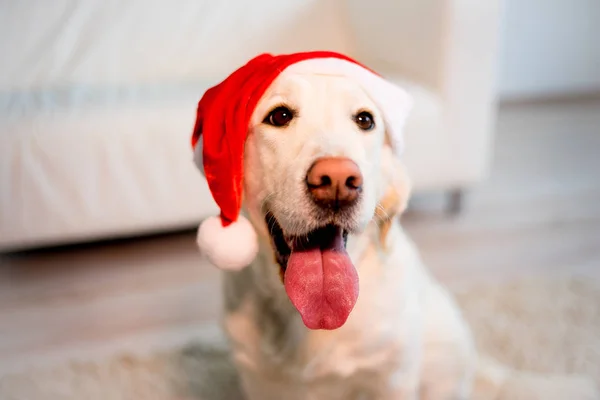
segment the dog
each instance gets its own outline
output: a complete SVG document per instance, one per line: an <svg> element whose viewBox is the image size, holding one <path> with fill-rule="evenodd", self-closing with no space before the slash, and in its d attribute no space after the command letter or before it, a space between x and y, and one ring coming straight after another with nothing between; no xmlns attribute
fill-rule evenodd
<svg viewBox="0 0 600 400"><path fill-rule="evenodd" d="M248 400L342 400L357 399L405 400L596 399L598 394L590 382L562 376L552 378L515 371L478 353L469 328L450 293L432 277L424 265L416 247L401 226L400 218L410 198L411 184L405 167L394 153L387 123L378 106L359 84L348 77L306 73L292 66L280 73L252 111L243 153L243 211L256 229L259 253L248 268L223 273L224 316L223 323L231 348L231 354ZM342 299L334 304L332 295ZM313 294L312 300L306 297L306 291Z"/></svg>

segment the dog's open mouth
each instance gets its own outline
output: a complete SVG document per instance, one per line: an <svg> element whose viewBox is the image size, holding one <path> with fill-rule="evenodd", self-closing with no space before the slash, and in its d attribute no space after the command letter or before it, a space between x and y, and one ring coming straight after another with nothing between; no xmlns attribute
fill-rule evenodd
<svg viewBox="0 0 600 400"><path fill-rule="evenodd" d="M285 289L292 303L300 314L305 325L310 329L337 329L345 323L358 298L358 275L345 248L347 233L340 227L333 225L327 225L300 237L294 237L286 236L274 217L269 214L266 219L271 236L278 263L281 267Z"/></svg>

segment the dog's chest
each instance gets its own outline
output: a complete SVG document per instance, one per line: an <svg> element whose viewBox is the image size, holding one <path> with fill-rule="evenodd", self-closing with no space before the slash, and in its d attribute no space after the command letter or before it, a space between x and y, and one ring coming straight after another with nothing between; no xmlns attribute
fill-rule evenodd
<svg viewBox="0 0 600 400"><path fill-rule="evenodd" d="M270 399L273 392L292 394L298 399L325 399L330 400L356 398L360 394L374 394L385 387L391 376L402 365L403 351L401 337L394 327L381 324L362 325L349 320L345 326L335 331L304 331L295 339L291 335L279 342L275 341L265 341L265 336L258 334L261 329L246 317L237 319L237 323L244 321L245 329L230 331L233 341L233 355L238 369L251 389L252 399Z"/></svg>
<svg viewBox="0 0 600 400"><path fill-rule="evenodd" d="M333 332L326 331L310 332L301 347L298 367L302 370L304 376L315 379L331 376L340 378L353 377L353 380L359 379L359 375L371 376L378 375L385 375L399 364L399 351L401 346L397 332L391 327L373 323L363 326L358 331L350 320L348 325L343 328ZM364 329L367 325L369 330Z"/></svg>
<svg viewBox="0 0 600 400"><path fill-rule="evenodd" d="M379 377L383 378L399 365L403 357L402 350L406 345L407 335L404 331L406 327L416 325L406 320L404 293L397 284L402 281L400 276L381 275L381 271L371 268L369 274L361 274L361 294L354 310L344 326L334 331L312 331L305 328L297 314L290 309L289 314L272 312L267 304L249 300L235 313L229 315L226 319L227 328L232 340L234 356L239 366L263 376L277 375L279 379L288 379L306 383L323 379L343 379L352 376L353 383L362 378L373 383ZM368 256L363 262L372 263Z"/></svg>
<svg viewBox="0 0 600 400"><path fill-rule="evenodd" d="M396 367L402 357L401 350L405 343L406 336L404 332L407 322L403 304L405 303L404 294L398 287L398 277L377 275L381 272L370 269L371 274L360 274L361 290L359 299L350 317L344 326L334 331L309 331L301 347L306 361L306 372L318 376L333 374L343 376L349 376L360 371L384 373L390 368ZM366 263L372 262L368 257L362 261Z"/></svg>
<svg viewBox="0 0 600 400"><path fill-rule="evenodd" d="M282 299L286 299L283 289L270 298L261 300L260 290L254 290L235 311L231 310L226 317L226 325L231 341L234 359L239 370L258 395L251 397L263 400L269 399L265 391L274 381L277 387L273 391L287 393L302 393L297 399L339 399L360 398L357 393L367 394L367 398L379 398L376 394L392 381L409 379L413 373L411 365L418 367L420 320L421 311L418 293L421 279L414 271L418 261L411 246L397 244L383 263L378 252L368 245L359 249L356 243L350 249L358 249L361 256L353 260L359 268L360 290L358 301L346 324L335 331L311 331L306 328L292 306L281 309Z"/></svg>

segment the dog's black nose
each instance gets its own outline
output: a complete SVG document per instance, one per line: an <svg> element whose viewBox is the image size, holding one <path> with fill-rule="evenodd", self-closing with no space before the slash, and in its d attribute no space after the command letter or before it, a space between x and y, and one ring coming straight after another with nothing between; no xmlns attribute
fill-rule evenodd
<svg viewBox="0 0 600 400"><path fill-rule="evenodd" d="M339 209L353 205L358 199L363 183L363 178L358 165L348 158L335 157L318 159L311 167L307 174L306 181L309 192L316 204L322 207L332 209Z"/></svg>

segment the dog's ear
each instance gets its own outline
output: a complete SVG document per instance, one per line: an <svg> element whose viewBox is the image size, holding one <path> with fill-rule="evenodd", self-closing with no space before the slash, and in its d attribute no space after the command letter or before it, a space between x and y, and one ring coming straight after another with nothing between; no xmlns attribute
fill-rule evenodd
<svg viewBox="0 0 600 400"><path fill-rule="evenodd" d="M390 145L386 143L382 151L381 164L381 181L384 189L382 197L379 199L376 211L376 219L378 223L380 242L383 248L386 249L386 241L388 233L394 218L396 218L406 210L411 191L411 183L404 165L394 154Z"/></svg>

